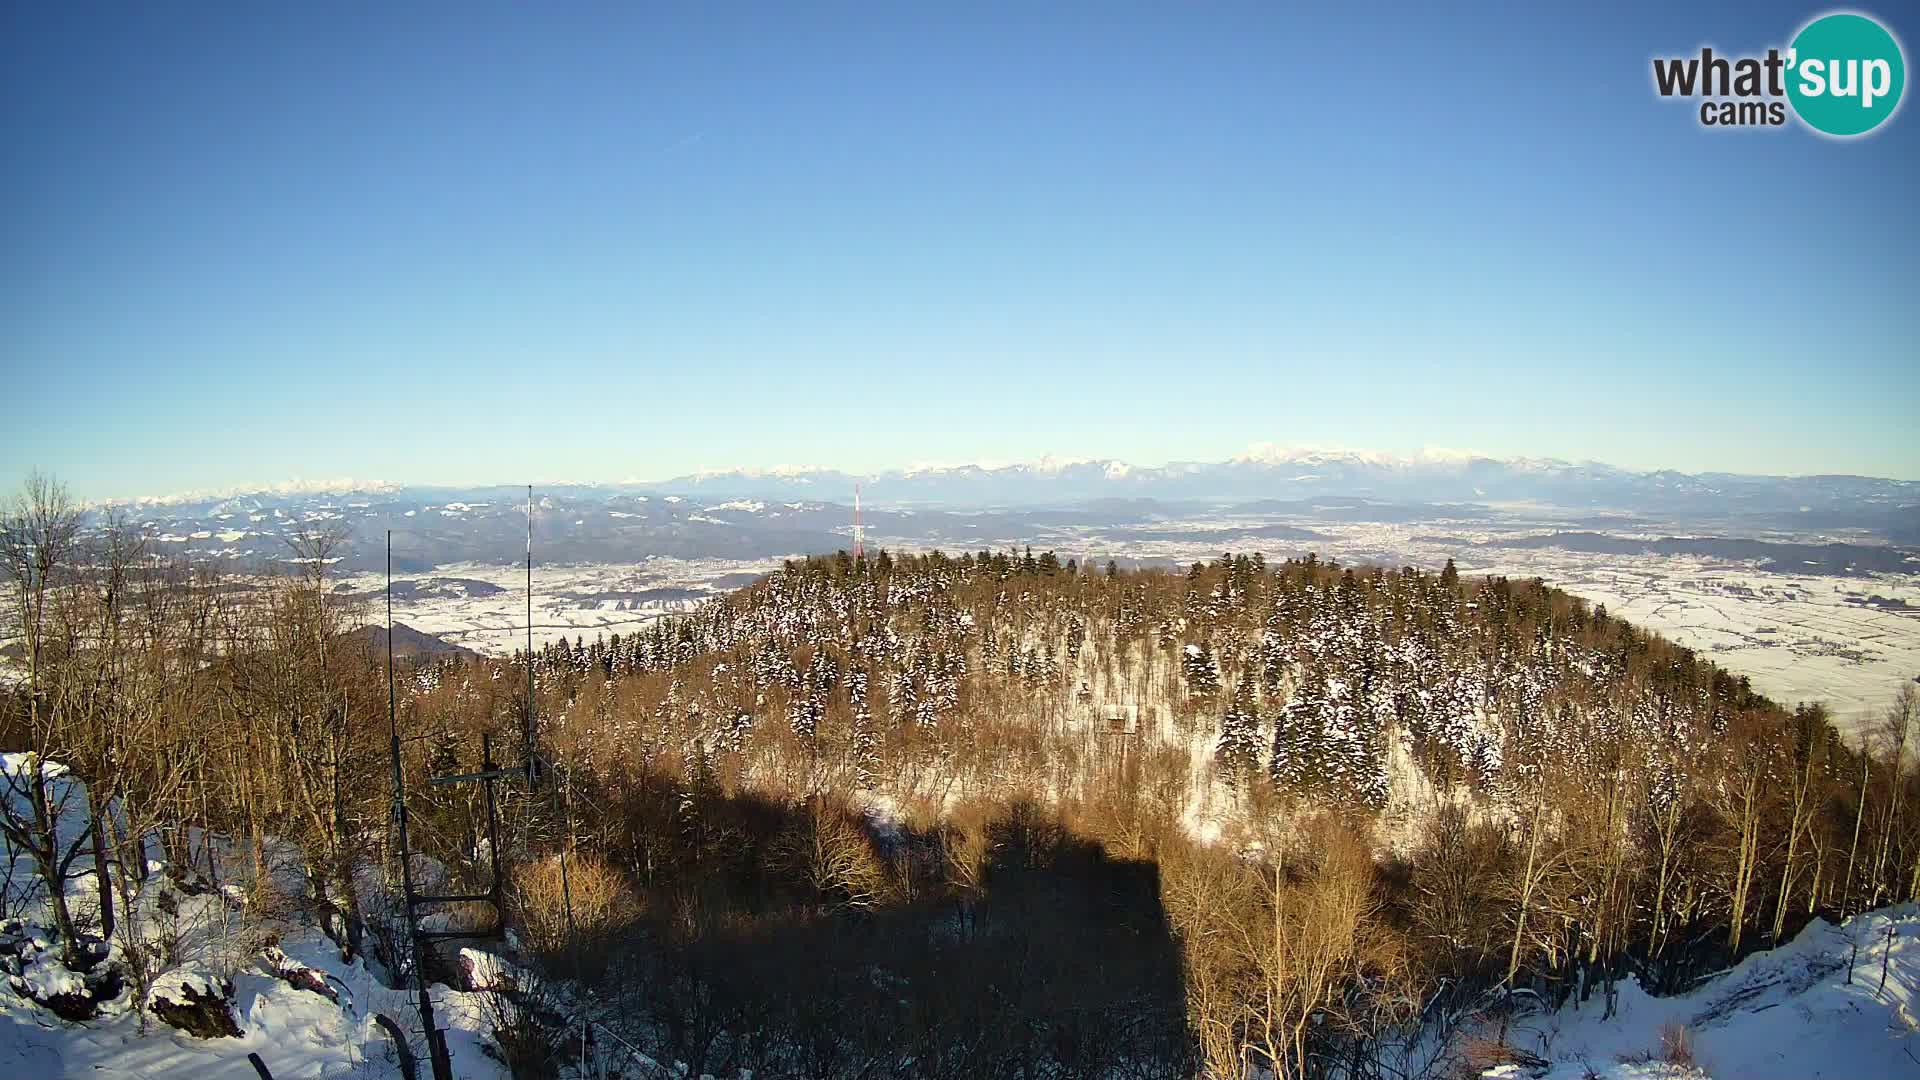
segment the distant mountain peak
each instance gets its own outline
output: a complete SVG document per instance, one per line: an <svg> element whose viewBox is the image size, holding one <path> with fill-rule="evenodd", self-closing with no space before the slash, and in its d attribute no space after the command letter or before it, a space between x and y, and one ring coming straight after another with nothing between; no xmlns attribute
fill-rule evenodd
<svg viewBox="0 0 1920 1080"><path fill-rule="evenodd" d="M834 474L836 470L817 465L777 464L772 466L760 467L704 470L693 473L682 479L695 483L700 483L712 478L743 476L776 479L803 480L821 475Z"/></svg>
<svg viewBox="0 0 1920 1080"><path fill-rule="evenodd" d="M1503 459L1475 450L1455 448L1427 447L1409 454L1397 454L1380 451L1326 447L1284 446L1269 442L1253 443L1243 452L1229 459L1231 463L1252 465L1283 466L1337 464L1386 468L1402 468L1467 465L1478 462L1517 464L1521 459ZM1552 459L1537 459L1562 465Z"/></svg>
<svg viewBox="0 0 1920 1080"><path fill-rule="evenodd" d="M373 481L344 478L328 480L311 480L295 478L278 484L262 486L242 486L219 489L198 489L161 495L102 500L95 505L102 507L151 507L188 505L254 497L277 498L306 495L390 494L403 490L401 484L389 481Z"/></svg>
<svg viewBox="0 0 1920 1080"><path fill-rule="evenodd" d="M871 504L901 503L978 507L1071 503L1106 498L1230 500L1339 495L1391 501L1537 501L1571 506L1623 508L1707 497L1729 500L1728 509L1751 510L1762 504L1817 502L1824 495L1908 506L1920 501L1920 482L1840 475L1794 477L1629 469L1591 460L1573 461L1549 457L1502 457L1468 449L1430 447L1406 454L1261 442L1222 460L1184 460L1146 466L1113 458L1046 455L1024 462L917 463L903 468L855 472L810 463L703 470L664 480L626 480L610 486L629 493L699 492L699 498L794 498L848 502L858 484ZM308 498L390 497L403 492L491 491L501 486L401 485L388 481L296 480L264 487L203 490L102 502L95 507L169 508L212 505L227 500L233 513ZM535 485L547 493L609 488L604 484L576 481Z"/></svg>
<svg viewBox="0 0 1920 1080"><path fill-rule="evenodd" d="M698 485L705 491L747 497L789 495L801 489L827 499L850 499L853 486L860 483L870 502L981 507L1071 503L1113 497L1226 501L1280 497L1347 496L1389 501L1538 502L1599 509L1675 505L1702 498L1733 499L1728 508L1751 509L1817 493L1810 486L1823 486L1851 498L1920 499L1920 483L1859 477L1801 478L1629 470L1599 462L1542 457L1500 457L1468 449L1427 448L1409 454L1258 443L1222 461L1181 461L1146 467L1114 459L1045 455L1033 462L924 465L860 474L829 470L799 472L761 469L706 472L663 482L661 488Z"/></svg>

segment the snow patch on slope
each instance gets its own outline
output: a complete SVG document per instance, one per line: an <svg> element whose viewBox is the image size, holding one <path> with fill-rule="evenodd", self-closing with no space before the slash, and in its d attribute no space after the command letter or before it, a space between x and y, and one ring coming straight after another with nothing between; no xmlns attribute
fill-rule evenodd
<svg viewBox="0 0 1920 1080"><path fill-rule="evenodd" d="M1866 1080L1870 1078L1920 1076L1920 1017L1916 1017L1916 992L1920 992L1920 905L1910 903L1858 915L1839 925L1819 920L1781 948L1754 954L1690 992L1665 998L1651 997L1630 979L1618 987L1617 1016L1605 1019L1603 997L1597 990L1587 1002L1521 1021L1510 1034L1511 1045L1533 1050L1553 1064L1544 1075L1506 1064L1482 1075L1507 1078L1534 1076L1549 1080L1710 1077L1720 1080ZM1697 1063L1695 1071L1661 1060L1663 1031L1686 1030Z"/></svg>

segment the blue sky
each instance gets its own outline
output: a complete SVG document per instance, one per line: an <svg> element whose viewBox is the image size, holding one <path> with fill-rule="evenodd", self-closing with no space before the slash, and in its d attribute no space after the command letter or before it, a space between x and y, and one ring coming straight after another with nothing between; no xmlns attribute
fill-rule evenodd
<svg viewBox="0 0 1920 1080"><path fill-rule="evenodd" d="M1273 4L1042 5L235 5L8 5L0 20L0 370L10 403L0 430L0 474L45 467L89 498L347 476L421 482L661 478L705 467L810 463L858 469L928 462L1108 455L1144 463L1228 457L1255 442L1409 451L1432 446L1698 469L1920 476L1920 220L1920 118L1909 103L1881 133L1845 144L1787 130L1703 131L1690 104L1654 97L1649 57L1781 46L1820 6L1488 7L1451 12L1369 5L1345 15Z"/></svg>

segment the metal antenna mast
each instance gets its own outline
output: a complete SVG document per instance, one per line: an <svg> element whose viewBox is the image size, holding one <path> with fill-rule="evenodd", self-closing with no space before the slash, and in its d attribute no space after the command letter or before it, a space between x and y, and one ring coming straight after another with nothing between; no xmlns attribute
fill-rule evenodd
<svg viewBox="0 0 1920 1080"><path fill-rule="evenodd" d="M469 938L498 938L504 934L504 875L502 871L494 783L520 774L520 770L498 768L491 758L491 735L483 732L481 771L429 778L429 784L436 786L477 781L483 785L491 882L486 892L436 895L418 893L413 882L401 742L397 725L397 697L393 640L392 601L392 530L387 531L387 665L389 688L390 749L394 797L393 814L398 843L412 970L423 1033L427 1043L434 1080L454 1080L444 1031L436 1025L424 962L434 940ZM486 903L494 909L494 926L479 930L446 929L428 930L420 928L420 908L449 903Z"/></svg>
<svg viewBox="0 0 1920 1080"><path fill-rule="evenodd" d="M392 814L397 835L404 897L407 908L410 958L422 1028L428 1047L435 1080L450 1076L451 1070L442 1035L435 1022L431 997L421 961L423 952L413 911L415 893L411 870L411 858L400 739L397 726L397 701L393 641L392 592L392 533L388 529L386 559L386 661L389 689L390 746L392 767L393 801Z"/></svg>
<svg viewBox="0 0 1920 1080"><path fill-rule="evenodd" d="M526 580L526 665L527 677L524 746L526 778L530 791L538 787L543 777L538 753L537 736L533 638L532 548L533 536L533 487L528 486L527 511ZM574 914L571 903L569 858L574 839L569 773L563 802L563 794L557 787L552 794L555 815L564 821L567 832L566 839L559 852L559 864L564 908L570 932L574 929Z"/></svg>
<svg viewBox="0 0 1920 1080"><path fill-rule="evenodd" d="M539 777L536 740L533 628L532 552L533 530L533 486L529 483L527 501L526 578L526 709L524 720L524 751L527 780L530 788L537 784Z"/></svg>
<svg viewBox="0 0 1920 1080"><path fill-rule="evenodd" d="M853 522L853 557L857 560L863 558L864 552L864 534L861 519L860 496L860 486L856 481L855 492Z"/></svg>

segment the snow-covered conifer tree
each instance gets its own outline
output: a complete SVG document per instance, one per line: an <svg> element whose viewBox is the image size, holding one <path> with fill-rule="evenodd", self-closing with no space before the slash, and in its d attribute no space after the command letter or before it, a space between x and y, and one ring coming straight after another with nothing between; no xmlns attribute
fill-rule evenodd
<svg viewBox="0 0 1920 1080"><path fill-rule="evenodd" d="M1323 739L1327 728L1326 717L1329 707L1328 692L1324 674L1317 668L1310 668L1302 679L1288 702L1274 718L1275 731L1269 767L1271 779L1282 790L1298 794L1310 793L1321 785L1325 760Z"/></svg>
<svg viewBox="0 0 1920 1080"><path fill-rule="evenodd" d="M1192 694L1202 697L1211 697L1219 692L1220 686L1220 674L1211 649L1205 642L1188 644L1184 647L1182 659L1182 670Z"/></svg>
<svg viewBox="0 0 1920 1080"><path fill-rule="evenodd" d="M1259 765L1259 723L1252 679L1241 679L1236 686L1230 702L1222 715L1219 741L1216 748L1217 757L1227 775L1237 779L1252 775Z"/></svg>

